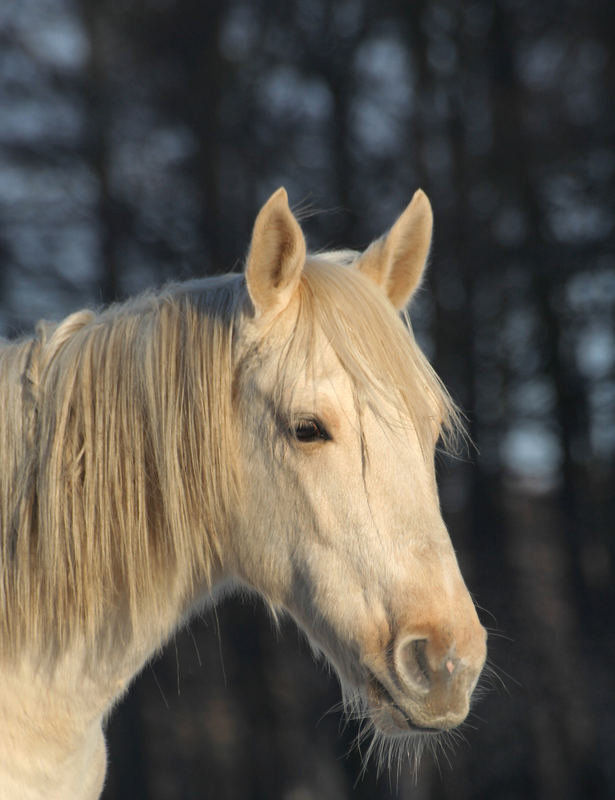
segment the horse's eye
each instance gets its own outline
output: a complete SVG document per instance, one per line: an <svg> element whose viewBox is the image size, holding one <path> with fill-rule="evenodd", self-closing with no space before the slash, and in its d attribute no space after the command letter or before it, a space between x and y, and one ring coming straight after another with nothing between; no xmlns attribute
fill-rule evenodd
<svg viewBox="0 0 615 800"><path fill-rule="evenodd" d="M330 440L331 437L324 426L317 419L304 419L293 425L291 429L294 436L299 442L313 442L319 440Z"/></svg>

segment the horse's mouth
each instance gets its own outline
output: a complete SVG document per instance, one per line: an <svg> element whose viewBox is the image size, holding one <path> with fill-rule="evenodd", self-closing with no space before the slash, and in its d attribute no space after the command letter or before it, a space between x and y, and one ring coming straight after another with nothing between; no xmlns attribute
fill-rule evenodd
<svg viewBox="0 0 615 800"><path fill-rule="evenodd" d="M381 681L370 671L367 678L367 700L370 711L372 722L379 731L389 736L396 736L420 733L427 734L436 734L441 732L438 728L428 727L416 724L406 711L401 707Z"/></svg>

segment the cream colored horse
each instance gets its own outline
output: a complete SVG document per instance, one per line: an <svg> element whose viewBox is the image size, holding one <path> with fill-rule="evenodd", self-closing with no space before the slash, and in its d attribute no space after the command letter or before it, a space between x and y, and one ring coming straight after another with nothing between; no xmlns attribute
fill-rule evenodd
<svg viewBox="0 0 615 800"><path fill-rule="evenodd" d="M463 721L485 659L485 636L460 572L439 508L433 462L437 438L456 426L455 409L399 316L421 280L431 238L432 217L428 199L419 191L388 234L361 254L341 252L308 257L303 235L281 188L257 216L244 274L171 286L99 313L78 312L57 325L41 324L33 338L0 346L0 798L97 798L103 786L106 760L102 723L140 668L186 618L230 585L258 591L275 613L286 609L336 668L347 703L362 713L378 739L405 743L418 734L451 729Z"/></svg>

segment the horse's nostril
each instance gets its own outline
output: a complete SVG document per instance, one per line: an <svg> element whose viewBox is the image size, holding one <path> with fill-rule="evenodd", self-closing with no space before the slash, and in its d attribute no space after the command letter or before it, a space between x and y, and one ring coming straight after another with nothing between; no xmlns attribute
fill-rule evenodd
<svg viewBox="0 0 615 800"><path fill-rule="evenodd" d="M435 690L436 686L444 687L451 682L457 682L460 673L459 666L459 659L452 654L453 645L440 652L435 643L426 638L410 638L401 642L397 650L397 657L396 666L399 677L412 689L424 692Z"/></svg>
<svg viewBox="0 0 615 800"><path fill-rule="evenodd" d="M399 666L402 679L414 687L426 692L431 688L431 670L428 661L426 652L428 641L427 639L413 639L403 644L399 652L399 656L400 662Z"/></svg>

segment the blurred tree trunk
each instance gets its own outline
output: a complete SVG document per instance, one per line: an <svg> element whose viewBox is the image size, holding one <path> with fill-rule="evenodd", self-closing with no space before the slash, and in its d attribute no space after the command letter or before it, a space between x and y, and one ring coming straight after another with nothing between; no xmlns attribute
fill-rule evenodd
<svg viewBox="0 0 615 800"><path fill-rule="evenodd" d="M85 132L84 150L86 160L96 177L98 185L98 203L97 216L102 266L100 281L101 301L106 304L118 299L120 292L120 281L117 251L120 225L117 208L114 204L110 182L109 130L113 115L106 80L107 66L104 59L104 48L105 38L101 28L104 23L104 8L98 0L84 0L79 7L89 46L89 56L84 84Z"/></svg>
<svg viewBox="0 0 615 800"><path fill-rule="evenodd" d="M177 16L180 26L185 25L183 41L189 44L192 63L188 75L186 112L189 118L191 127L198 139L198 149L195 157L197 181L201 199L201 231L208 259L207 270L213 272L225 271L225 249L223 239L224 226L222 217L220 176L219 169L221 156L220 137L223 126L220 118L222 97L226 87L226 65L221 55L218 42L221 22L226 13L225 5L220 3L203 3L199 0L187 0ZM198 40L187 27L196 23L201 34ZM237 137L246 136L247 131L236 131Z"/></svg>

